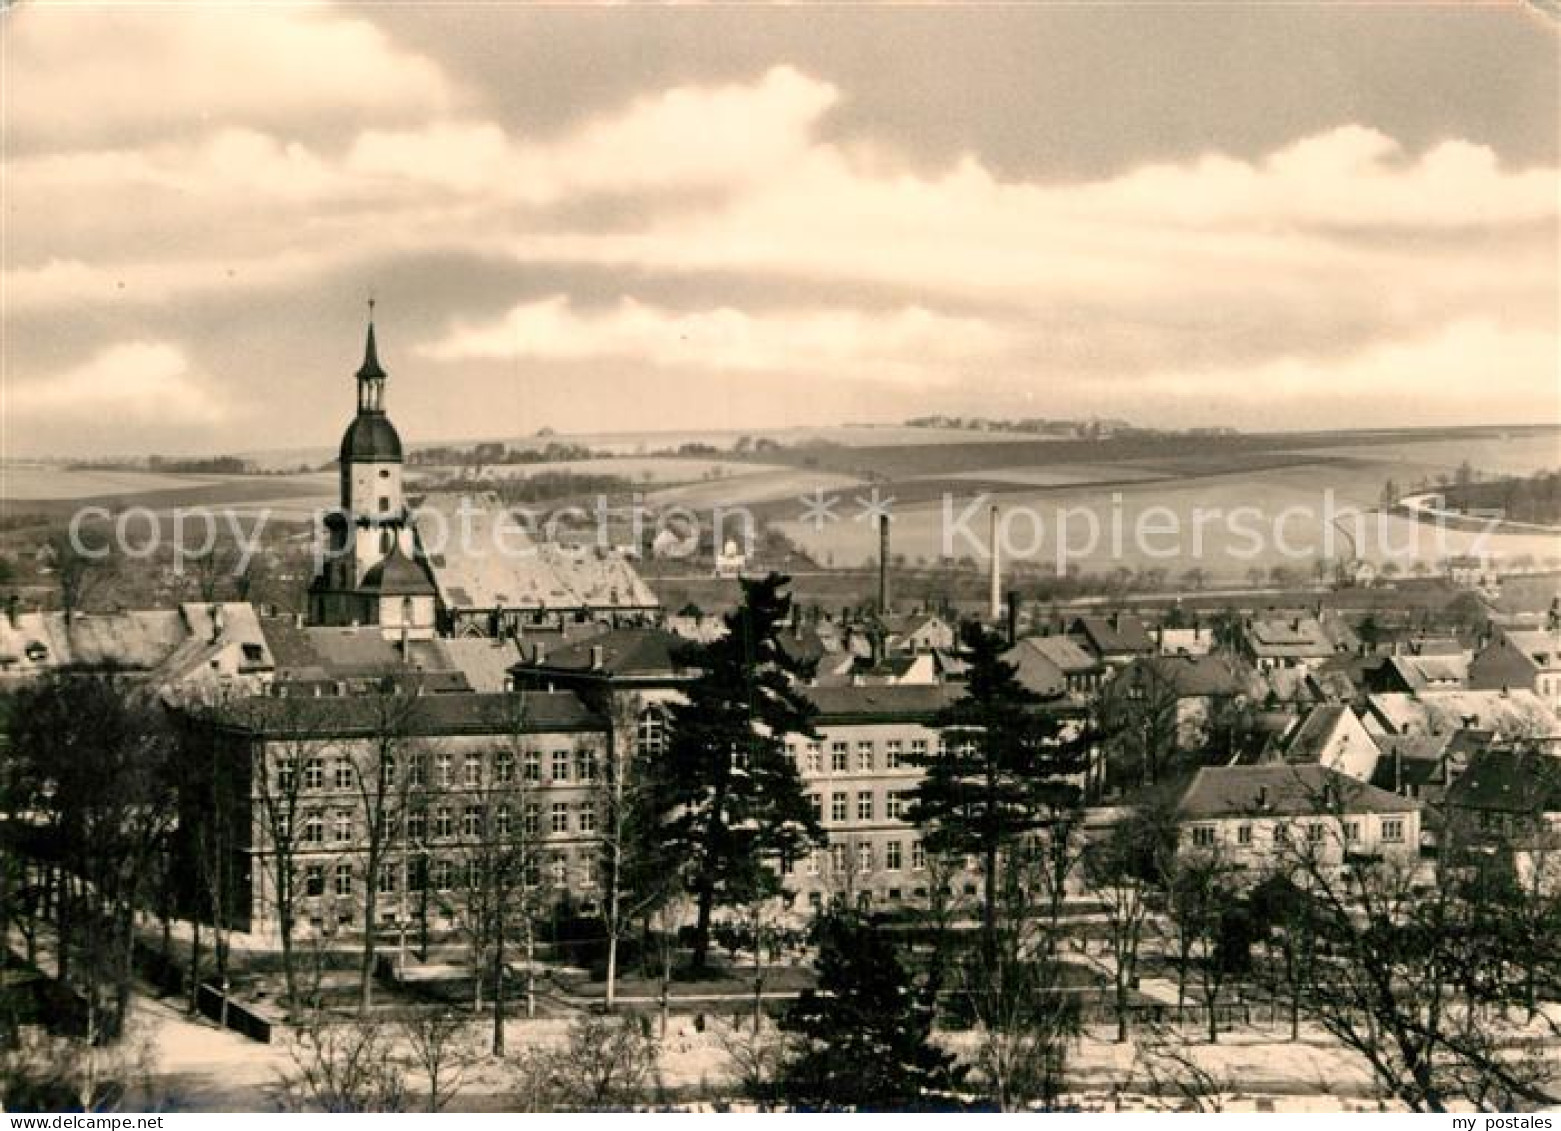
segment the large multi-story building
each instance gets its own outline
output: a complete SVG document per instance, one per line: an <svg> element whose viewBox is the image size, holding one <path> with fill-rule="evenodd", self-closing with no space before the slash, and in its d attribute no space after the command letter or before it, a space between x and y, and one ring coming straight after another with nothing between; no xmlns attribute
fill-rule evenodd
<svg viewBox="0 0 1561 1131"><path fill-rule="evenodd" d="M291 871L298 926L320 934L361 931L365 885L375 884L378 924L385 932L416 924L443 932L460 926L471 861L494 843L525 844L534 885L591 902L597 885L597 799L607 723L569 692L256 697L233 706L216 728L240 811L228 922L239 929L266 932L275 928L282 867ZM371 822L385 830L375 841ZM377 874L367 874L372 854Z"/></svg>

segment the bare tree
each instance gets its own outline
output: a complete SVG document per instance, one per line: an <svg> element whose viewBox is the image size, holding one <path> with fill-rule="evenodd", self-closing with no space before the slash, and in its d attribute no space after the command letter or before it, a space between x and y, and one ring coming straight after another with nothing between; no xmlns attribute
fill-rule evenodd
<svg viewBox="0 0 1561 1131"><path fill-rule="evenodd" d="M426 1085L425 1106L428 1112L442 1111L459 1091L472 1064L469 1018L454 1010L437 1008L423 1011L400 1023L399 1032L405 1047L410 1051L413 1062L421 1072Z"/></svg>
<svg viewBox="0 0 1561 1131"><path fill-rule="evenodd" d="M363 936L359 977L359 1010L366 1013L371 1005L377 953L379 877L400 838L408 807L412 776L410 761L423 753L423 743L417 738L422 711L419 698L389 679L373 693L360 698L368 732L365 740L350 747L353 785L358 796L360 821L357 854L361 862L361 920Z"/></svg>
<svg viewBox="0 0 1561 1131"><path fill-rule="evenodd" d="M602 1111L628 1109L644 1101L657 1069L657 1048L635 1018L583 1015L572 1024L563 1048L529 1050L514 1061L515 1074L532 1110Z"/></svg>
<svg viewBox="0 0 1561 1131"><path fill-rule="evenodd" d="M1060 1091L1068 1051L1080 1032L1077 1004L1064 992L1063 969L1047 920L1037 920L1030 912L1041 897L1044 884L1032 858L1022 851L1004 853L993 932L980 961L964 966L962 993L977 1024L975 1065L993 1101L1004 1111L1022 1110L1037 1103L1050 1104Z"/></svg>
<svg viewBox="0 0 1561 1131"><path fill-rule="evenodd" d="M1136 986L1139 956L1148 921L1150 889L1149 871L1144 856L1140 822L1129 820L1116 826L1105 840L1092 847L1086 859L1086 872L1092 892L1103 909L1117 1028L1117 1042L1124 1043L1129 1039L1132 996Z"/></svg>
<svg viewBox="0 0 1561 1131"><path fill-rule="evenodd" d="M406 1063L396 1056L390 1023L368 1014L352 1018L330 1018L317 1010L297 1031L288 1051L293 1068L280 1074L279 1083L283 1105L293 1110L313 1110L336 1113L398 1112L406 1109Z"/></svg>
<svg viewBox="0 0 1561 1131"><path fill-rule="evenodd" d="M1349 837L1350 785L1337 785L1316 796L1310 824L1324 830L1323 838L1288 836L1281 841L1283 857L1309 895L1307 927L1320 941L1317 971L1303 1003L1306 1014L1363 1060L1379 1083L1413 1111L1443 1112L1455 1101L1504 1110L1557 1103L1556 1065L1522 1040L1528 1014L1500 960L1503 911L1477 876L1453 865L1433 884L1422 883L1414 858L1356 850ZM1337 849L1324 853L1317 846L1324 839Z"/></svg>

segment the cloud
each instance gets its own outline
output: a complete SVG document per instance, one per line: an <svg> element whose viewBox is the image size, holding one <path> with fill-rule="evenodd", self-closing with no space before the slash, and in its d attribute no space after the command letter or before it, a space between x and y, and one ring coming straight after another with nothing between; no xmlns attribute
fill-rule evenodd
<svg viewBox="0 0 1561 1131"><path fill-rule="evenodd" d="M45 422L55 429L74 421L156 423L160 425L210 426L221 422L228 416L225 406L192 374L186 355L175 345L158 341L134 341L108 346L77 366L53 375L7 386L5 393L7 424L13 426Z"/></svg>
<svg viewBox="0 0 1561 1131"><path fill-rule="evenodd" d="M7 56L24 59L11 101L32 148L7 162L11 206L5 277L10 337L41 357L63 310L107 308L150 338L200 301L238 300L253 289L340 290L410 264L436 263L409 299L444 336L428 336L421 356L448 365L520 355L563 364L607 358L698 375L765 373L840 381L892 380L903 391L963 389L971 412L986 398L1034 396L1109 401L1184 384L1182 401L1255 408L1258 381L1352 418L1349 397L1418 357L1445 381L1445 400L1481 413L1493 400L1472 374L1532 397L1533 378L1480 368L1475 347L1518 349L1529 362L1557 341L1557 168L1507 168L1477 140L1449 138L1414 151L1370 124L1343 123L1248 157L1198 152L1085 180L1013 179L975 152L933 168L858 135L842 136L832 115L851 92L794 66L774 66L740 82L690 82L646 92L549 134L489 118L434 66L352 16L309 8L268 10L259 23L138 19L128 25L168 76L130 88L103 129L61 125L50 152L37 148L54 108L19 79L53 57L83 67L104 50L61 42L34 29ZM509 312L484 322L450 298L450 273L498 263L525 274L482 307ZM210 96L211 125L162 129L161 109ZM626 280L607 294L633 293L616 306L590 305L569 283L584 276ZM149 74L148 63L109 60L105 75ZM72 117L93 120L78 95L59 89ZM231 54L232 89L211 74ZM297 40L297 53L282 64L269 50Z"/></svg>
<svg viewBox="0 0 1561 1131"><path fill-rule="evenodd" d="M572 361L596 358L630 359L668 368L826 376L847 373L861 378L927 377L937 371L986 358L1006 346L1006 335L976 319L948 317L916 306L879 314L850 310L767 311L759 315L730 307L693 311L670 311L625 297L616 307L590 312L576 311L564 295L513 307L498 323L481 326L455 325L443 339L418 347L417 354L441 362L522 357Z"/></svg>
<svg viewBox="0 0 1561 1131"><path fill-rule="evenodd" d="M452 85L430 60L397 48L376 25L322 5L122 6L75 8L67 5L23 4L6 13L6 60L11 97L7 112L8 144L14 152L44 145L81 144L128 137L154 137L220 123L280 126L315 123L322 114L340 113L360 118L402 118L440 112L457 100Z"/></svg>

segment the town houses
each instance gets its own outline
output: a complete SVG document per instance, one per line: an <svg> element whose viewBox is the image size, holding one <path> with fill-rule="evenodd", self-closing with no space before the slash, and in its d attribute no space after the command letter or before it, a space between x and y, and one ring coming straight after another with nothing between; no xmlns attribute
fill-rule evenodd
<svg viewBox="0 0 1561 1131"><path fill-rule="evenodd" d="M371 323L356 380L356 410L338 448L340 505L325 518L325 553L301 616L264 615L247 602L187 603L168 611L63 614L9 609L0 622L0 677L14 685L48 673L113 669L144 683L186 724L207 727L238 770L231 780L246 832L234 843L228 924L264 935L276 927L279 867L296 877L299 927L322 937L361 932L365 894L373 890L378 930L456 938L463 922L463 870L500 830L521 827L535 845L526 873L546 898L586 912L601 905L602 784L666 751L670 713L700 673L700 650L723 631L717 617L667 613L627 553L562 545L519 530L494 495L418 494L387 409L389 380ZM1508 827L1516 831L1504 857L1517 868L1554 839L1552 771L1561 761L1557 624L1495 624L1476 640L1450 632L1405 649L1372 647L1338 610L1259 607L1204 621L1162 608L1096 609L1073 617L1019 618L1014 595L988 628L1004 637L1002 657L1056 738L1086 751L1078 786L1094 836L1131 807L1158 798L1184 851L1221 852L1252 873L1289 837L1325 839L1335 866L1358 854L1385 854L1428 869L1453 829L1476 829L1483 852ZM796 689L812 713L809 731L785 735L783 745L825 839L816 850L775 861L788 911L802 916L839 900L870 909L926 904L938 883L965 897L977 892L972 861L934 869L910 805L927 767L946 751L939 721L964 694L968 662L949 608L891 608L883 581L876 606L830 611L794 604L776 644L797 665ZM284 829L274 818L277 796L291 798ZM390 772L376 794L364 782Z"/></svg>

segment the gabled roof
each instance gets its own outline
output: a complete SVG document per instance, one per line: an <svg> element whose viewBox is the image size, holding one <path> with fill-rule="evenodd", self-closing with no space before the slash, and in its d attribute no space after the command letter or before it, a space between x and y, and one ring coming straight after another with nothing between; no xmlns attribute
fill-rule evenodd
<svg viewBox="0 0 1561 1131"><path fill-rule="evenodd" d="M229 726L249 733L320 737L345 737L377 734L391 718L411 736L428 737L461 734L504 734L510 730L518 705L522 730L528 734L601 729L606 725L571 692L526 692L521 696L509 695L455 694L427 695L389 702L376 695L325 696L263 696L234 703L225 718Z"/></svg>
<svg viewBox="0 0 1561 1131"><path fill-rule="evenodd" d="M1200 768L1178 804L1177 813L1187 820L1266 815L1291 817L1320 816L1339 810L1348 813L1406 813L1418 810L1414 802L1317 764L1289 765L1266 765Z"/></svg>
<svg viewBox="0 0 1561 1131"><path fill-rule="evenodd" d="M926 721L962 696L962 690L944 685L912 684L867 685L811 686L803 689L803 693L816 707L819 723L853 721Z"/></svg>
<svg viewBox="0 0 1561 1131"><path fill-rule="evenodd" d="M378 591L382 596L433 596L436 591L423 566L411 560L401 551L399 540L392 543L391 551L380 561L365 572L361 588Z"/></svg>
<svg viewBox="0 0 1561 1131"><path fill-rule="evenodd" d="M1369 696L1368 701L1371 712L1392 732L1398 734L1445 734L1467 727L1490 730L1501 736L1527 738L1561 736L1561 722L1545 703L1530 690L1517 689L1509 691L1483 690L1427 690L1412 694L1392 693Z"/></svg>
<svg viewBox="0 0 1561 1131"><path fill-rule="evenodd" d="M1287 618L1254 619L1244 631L1248 649L1260 657L1305 659L1329 656L1336 651L1335 641L1315 617L1305 616L1295 616Z"/></svg>
<svg viewBox="0 0 1561 1131"><path fill-rule="evenodd" d="M598 670L607 675L620 678L640 678L663 677L691 678L696 672L679 658L691 648L687 641L663 629L651 627L627 627L611 630L563 645L550 651L540 663L529 666L524 670L583 672Z"/></svg>
<svg viewBox="0 0 1561 1131"><path fill-rule="evenodd" d="M1143 622L1132 614L1114 614L1109 616L1087 615L1076 617L1069 629L1069 635L1084 637L1090 649L1100 656L1154 653L1157 649Z"/></svg>
<svg viewBox="0 0 1561 1131"><path fill-rule="evenodd" d="M1349 709L1348 705L1337 703L1320 704L1309 712L1286 740L1285 751L1286 760L1292 763L1313 763L1319 761L1327 746L1343 723L1345 714Z"/></svg>
<svg viewBox="0 0 1561 1131"><path fill-rule="evenodd" d="M1260 683L1250 672L1239 667L1226 656L1218 654L1177 654L1143 657L1135 660L1124 670L1119 679L1150 678L1150 674L1171 686L1180 698L1197 698L1246 695L1256 696Z"/></svg>
<svg viewBox="0 0 1561 1131"><path fill-rule="evenodd" d="M623 610L659 608L659 602L623 554L601 547L568 547L532 538L491 492L472 496L429 494L418 503L417 512L425 512L425 522L414 521L421 549L444 607L457 612L496 610L565 611L583 609Z"/></svg>
<svg viewBox="0 0 1561 1131"><path fill-rule="evenodd" d="M1561 813L1561 758L1529 751L1485 750L1475 754L1466 770L1447 791L1446 804L1450 807L1530 814Z"/></svg>

